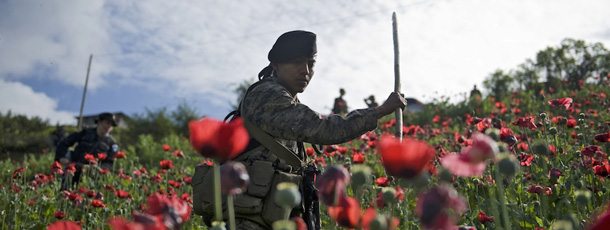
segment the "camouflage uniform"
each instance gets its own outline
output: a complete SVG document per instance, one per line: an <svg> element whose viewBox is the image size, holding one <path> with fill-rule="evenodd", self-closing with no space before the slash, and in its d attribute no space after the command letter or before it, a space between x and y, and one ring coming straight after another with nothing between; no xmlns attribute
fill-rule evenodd
<svg viewBox="0 0 610 230"><path fill-rule="evenodd" d="M274 76L263 79L250 88L240 106L240 113L242 117L269 134L276 139L279 143L298 155L301 160L305 160L305 154L303 149L299 149L299 142L328 145L346 142L356 138L368 131L375 129L377 125L377 110L374 108L354 110L345 116L335 115L324 117L298 101L298 97L293 97L285 87L279 84ZM263 148L262 150L249 152L247 156L239 160L246 162L256 160L263 160L272 161L275 157L270 155L269 150ZM298 207L293 210L291 216L300 215ZM241 223L257 224L247 220L241 220ZM238 226L237 229L249 229L243 228ZM316 208L318 206L316 197Z"/></svg>
<svg viewBox="0 0 610 230"><path fill-rule="evenodd" d="M248 92L241 106L241 116L276 138L282 145L298 153L296 146L297 141L326 145L343 143L354 139L367 132L376 128L377 124L377 110L373 108L355 110L351 112L344 117L336 115L325 117L314 111L307 106L299 102L298 98L291 95L288 90L278 83L274 77L262 79L262 82Z"/></svg>

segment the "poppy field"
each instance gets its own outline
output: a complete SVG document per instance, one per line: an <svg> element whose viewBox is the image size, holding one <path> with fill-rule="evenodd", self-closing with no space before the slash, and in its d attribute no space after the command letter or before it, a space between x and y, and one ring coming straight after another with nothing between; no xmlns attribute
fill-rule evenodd
<svg viewBox="0 0 610 230"><path fill-rule="evenodd" d="M306 149L309 162L315 162L322 171L315 182L320 200L323 229L604 229L610 227L610 165L608 158L610 147L610 74L598 82L581 82L578 87L557 91L516 91L503 98L486 97L469 98L452 106L441 101L429 104L419 113L405 112L402 141L395 137L395 119L390 116L381 119L376 129L344 144L324 146L320 155L310 146ZM61 165L53 160L53 153L26 157L20 161L8 159L0 162L0 229L210 229L192 210L193 205L191 181L197 165L219 165L217 159L225 161L244 148L248 137L239 123L225 124L205 118L205 124L191 122L191 138L168 136L160 143L143 136L137 146L129 147L117 154L113 167L108 170L101 169L97 163L103 155L91 154L81 182L73 189L61 191L62 178L74 172L74 165ZM223 186L233 180L242 179L232 184L247 184L247 178L227 175L222 176ZM291 219L293 225L278 226L278 229L301 229L303 223L298 219Z"/></svg>

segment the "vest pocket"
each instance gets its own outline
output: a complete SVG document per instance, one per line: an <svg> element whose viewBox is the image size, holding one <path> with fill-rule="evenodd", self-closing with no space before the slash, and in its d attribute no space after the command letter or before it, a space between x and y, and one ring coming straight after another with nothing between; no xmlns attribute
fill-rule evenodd
<svg viewBox="0 0 610 230"><path fill-rule="evenodd" d="M247 165L246 168L249 174L250 178L250 182L245 193L252 196L256 197L263 198L268 194L272 186L272 180L274 175L275 169L272 164L272 162L264 161L254 161L251 165Z"/></svg>

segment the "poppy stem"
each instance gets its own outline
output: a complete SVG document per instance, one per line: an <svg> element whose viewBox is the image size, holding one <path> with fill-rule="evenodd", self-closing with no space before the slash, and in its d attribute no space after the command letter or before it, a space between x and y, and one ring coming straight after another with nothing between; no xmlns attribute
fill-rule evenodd
<svg viewBox="0 0 610 230"><path fill-rule="evenodd" d="M215 215L216 219L218 222L222 222L223 217L222 216L222 203L220 187L221 187L220 169L219 162L218 160L214 159L213 165L214 175L214 190L215 210Z"/></svg>
<svg viewBox="0 0 610 230"><path fill-rule="evenodd" d="M512 228L511 227L509 220L509 214L507 210L505 198L505 191L503 183L503 179L502 179L499 167L498 168L496 164L494 167L496 176L496 185L497 185L499 201L501 205L502 219L503 224L504 222L504 228L508 230Z"/></svg>
<svg viewBox="0 0 610 230"><path fill-rule="evenodd" d="M227 197L227 203L229 219L229 223L230 227L229 229L236 229L235 222L234 206L233 201L233 195L229 194Z"/></svg>

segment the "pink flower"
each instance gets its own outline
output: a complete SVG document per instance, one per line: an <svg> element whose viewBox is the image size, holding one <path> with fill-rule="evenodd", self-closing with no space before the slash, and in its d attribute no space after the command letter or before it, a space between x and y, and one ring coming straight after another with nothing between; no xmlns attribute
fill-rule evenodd
<svg viewBox="0 0 610 230"><path fill-rule="evenodd" d="M338 193L340 197L344 193L345 187L350 181L350 175L344 167L337 165L333 165L328 167L325 171L320 177L315 180L315 184L318 189L318 194L321 201L325 204L329 206L334 206L337 201L335 200Z"/></svg>
<svg viewBox="0 0 610 230"><path fill-rule="evenodd" d="M497 143L490 137L481 133L476 133L472 135L473 144L470 147L466 148L459 154L455 154L445 155L440 161L442 166L450 171L454 175L467 177L470 176L477 176L482 174L486 167L486 160L491 159L495 159L496 155L499 152Z"/></svg>
<svg viewBox="0 0 610 230"><path fill-rule="evenodd" d="M421 220L423 227L427 229L449 229L453 227L456 221L467 209L467 204L464 198L458 194L456 190L451 185L443 183L438 186L431 189L424 194L419 196L417 201L416 210L415 209L416 214Z"/></svg>

